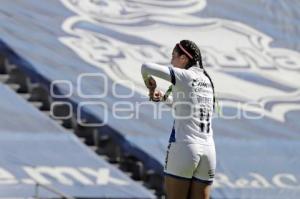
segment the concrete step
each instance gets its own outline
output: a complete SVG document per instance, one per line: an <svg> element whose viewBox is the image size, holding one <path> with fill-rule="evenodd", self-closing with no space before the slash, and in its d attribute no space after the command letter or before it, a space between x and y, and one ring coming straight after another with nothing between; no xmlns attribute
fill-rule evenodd
<svg viewBox="0 0 300 199"><path fill-rule="evenodd" d="M71 129L65 129L66 133L73 134L73 130Z"/></svg>
<svg viewBox="0 0 300 199"><path fill-rule="evenodd" d="M100 157L108 162L109 162L109 158L105 155L100 155L98 153L98 156L100 156Z"/></svg>
<svg viewBox="0 0 300 199"><path fill-rule="evenodd" d="M54 120L55 122L62 126L63 122L62 120Z"/></svg>
<svg viewBox="0 0 300 199"><path fill-rule="evenodd" d="M5 83L9 78L9 75L7 74L1 74L0 77L0 81L1 83Z"/></svg>
<svg viewBox="0 0 300 199"><path fill-rule="evenodd" d="M85 138L79 137L77 138L83 143L85 143Z"/></svg>
<svg viewBox="0 0 300 199"><path fill-rule="evenodd" d="M28 93L19 93L20 96L26 100L28 100L29 99L31 95Z"/></svg>
<svg viewBox="0 0 300 199"><path fill-rule="evenodd" d="M46 111L42 110L44 111L40 111L49 117L51 117L51 115L50 111Z"/></svg>
<svg viewBox="0 0 300 199"><path fill-rule="evenodd" d="M96 147L98 146L88 146L92 151L96 152L98 148Z"/></svg>
<svg viewBox="0 0 300 199"><path fill-rule="evenodd" d="M40 109L42 107L43 103L38 101L30 101L30 105L31 104L38 109Z"/></svg>
<svg viewBox="0 0 300 199"><path fill-rule="evenodd" d="M10 83L5 85L9 86L12 90L14 90L16 93L20 87L20 85L12 83Z"/></svg>

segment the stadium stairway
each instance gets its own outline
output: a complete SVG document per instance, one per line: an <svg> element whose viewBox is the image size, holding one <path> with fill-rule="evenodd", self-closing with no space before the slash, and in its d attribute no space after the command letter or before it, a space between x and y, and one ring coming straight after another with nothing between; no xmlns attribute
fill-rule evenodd
<svg viewBox="0 0 300 199"><path fill-rule="evenodd" d="M40 111L60 125L67 131L76 135L81 142L85 144L100 157L121 170L132 179L145 187L151 192L155 194L157 198L164 198L163 181L162 176L153 170L145 169L143 162L136 157L129 154L122 150L120 147L109 133L109 129L107 127L101 128L86 127L79 124L74 114L71 119L65 119L66 113L70 112L69 107L64 104L52 106L50 105L56 101L50 95L49 90L37 82L35 82L27 75L23 72L20 66L12 64L9 61L5 56L0 54L0 82L6 85ZM44 187L50 189L52 188Z"/></svg>

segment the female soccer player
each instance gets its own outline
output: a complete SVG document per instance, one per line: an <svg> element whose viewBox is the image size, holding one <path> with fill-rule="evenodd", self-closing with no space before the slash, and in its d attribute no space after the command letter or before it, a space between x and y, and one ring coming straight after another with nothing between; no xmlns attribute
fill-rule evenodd
<svg viewBox="0 0 300 199"><path fill-rule="evenodd" d="M211 124L215 101L214 92L214 86L212 80L203 67L200 50L194 42L187 40L183 40L176 44L172 53L171 63L173 67L162 66L154 63L144 63L141 70L145 84L149 90L150 99L154 101L168 101L174 109L174 122L173 127L169 141L164 171L165 175L165 186L168 199L184 199L188 198L195 199L208 199L210 194L210 188L214 178L216 163L215 147L213 137L212 125ZM158 77L173 83L164 95L161 91L156 90L156 82L152 76ZM172 92L172 96L168 95Z"/></svg>

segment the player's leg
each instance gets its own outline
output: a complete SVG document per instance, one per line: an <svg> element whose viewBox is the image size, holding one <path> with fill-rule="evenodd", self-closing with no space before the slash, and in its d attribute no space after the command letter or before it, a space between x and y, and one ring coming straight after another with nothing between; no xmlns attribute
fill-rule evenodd
<svg viewBox="0 0 300 199"><path fill-rule="evenodd" d="M198 165L200 157L195 151L193 145L186 144L182 143L176 143L174 142L169 145L166 157L165 170L164 168L165 178L165 186L167 197L167 199L187 199L188 197L191 182L193 174Z"/></svg>
<svg viewBox="0 0 300 199"><path fill-rule="evenodd" d="M188 197L191 181L192 180L186 179L180 179L180 178L168 175L165 175L164 181L165 180L166 198L169 199L187 199Z"/></svg>
<svg viewBox="0 0 300 199"><path fill-rule="evenodd" d="M210 195L211 185L202 182L197 180L193 180L191 183L190 194L190 199L209 199Z"/></svg>
<svg viewBox="0 0 300 199"><path fill-rule="evenodd" d="M202 153L200 157L200 161L198 166L194 174L193 175L193 179L191 184L190 195L190 199L209 199L211 187L214 177L216 165L216 159L215 148L212 144L212 146L200 146L202 149Z"/></svg>

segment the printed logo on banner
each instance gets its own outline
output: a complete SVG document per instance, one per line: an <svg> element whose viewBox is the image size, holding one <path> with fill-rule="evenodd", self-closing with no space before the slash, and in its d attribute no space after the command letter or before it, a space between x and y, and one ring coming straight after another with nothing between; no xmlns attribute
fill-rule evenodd
<svg viewBox="0 0 300 199"><path fill-rule="evenodd" d="M20 178L20 172L14 171L12 172L4 168L0 167L0 184L3 185L26 184L30 185L34 184L39 183L43 185L49 185L57 183L67 186L72 186L76 183L80 183L81 185L88 186L118 185L119 186L129 186L130 184L126 179L119 176L115 177L116 174L112 174L108 168L97 168L81 167L77 168L71 167L60 167L38 166L34 167L24 166L21 173L25 173L24 178ZM16 172L19 176L15 176Z"/></svg>
<svg viewBox="0 0 300 199"><path fill-rule="evenodd" d="M62 25L63 30L69 35L59 38L61 42L70 48L85 61L104 70L113 81L128 80L134 83L136 92L147 94L140 76L140 65L145 62L155 62L165 64L169 64L172 49L175 44L182 39L192 39L201 47L205 65L211 73L216 85L217 93L223 107L230 107L239 108L266 116L280 122L285 122L285 115L288 111L300 109L300 81L300 53L287 49L270 47L273 39L259 31L239 22L220 19L209 19L192 16L192 14L205 9L207 2L203 0L172 1L168 0L158 0L149 2L145 0L117 1L101 0L95 1L61 0L64 5L77 14L66 19ZM161 89L166 89L169 85L160 80ZM245 104L241 107L241 102Z"/></svg>

